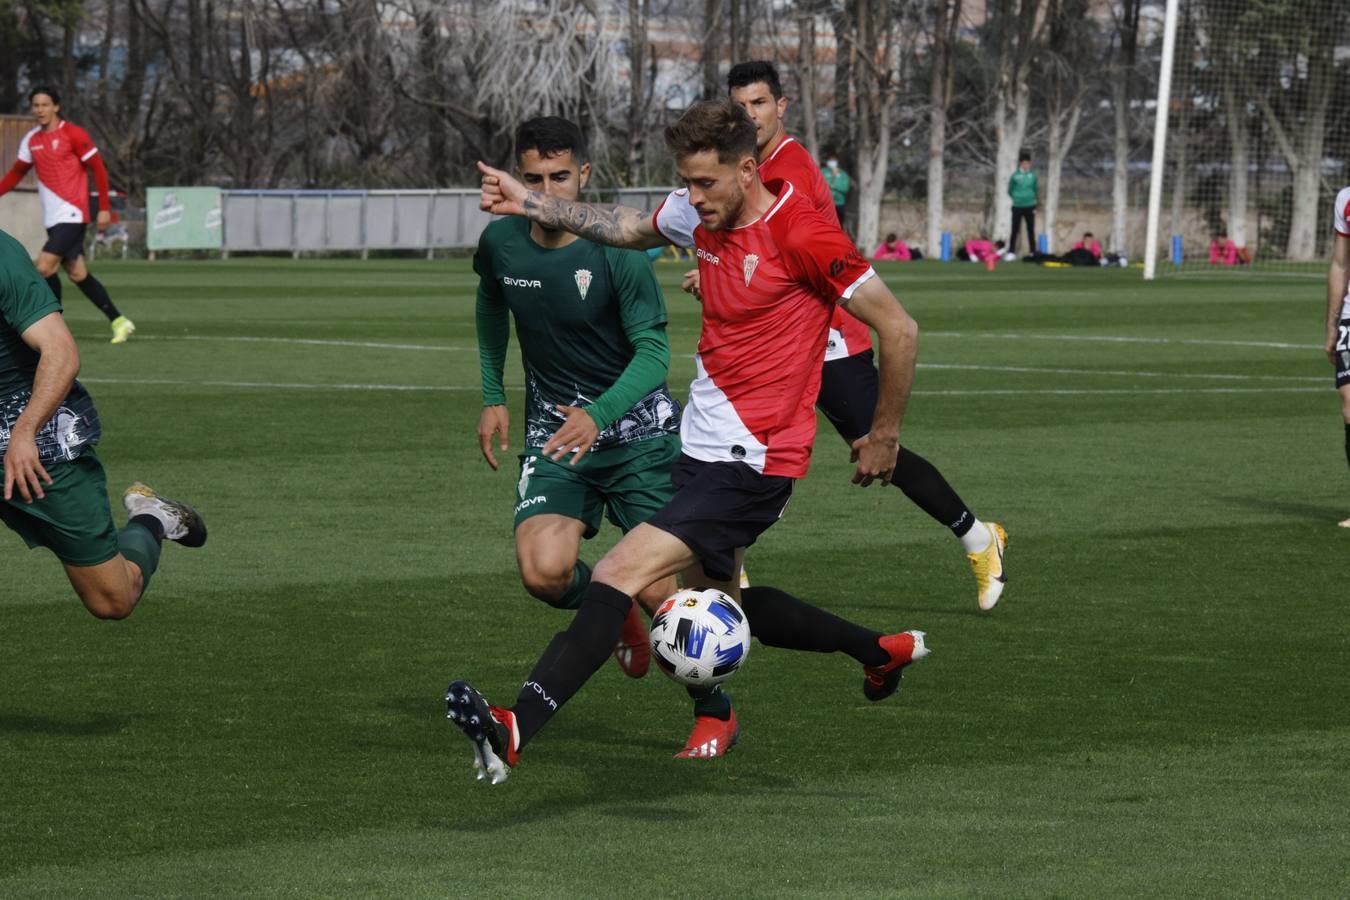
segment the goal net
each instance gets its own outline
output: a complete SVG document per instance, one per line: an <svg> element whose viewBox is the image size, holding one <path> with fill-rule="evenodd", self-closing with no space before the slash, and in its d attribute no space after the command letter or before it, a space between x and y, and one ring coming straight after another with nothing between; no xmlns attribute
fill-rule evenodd
<svg viewBox="0 0 1350 900"><path fill-rule="evenodd" d="M1350 183L1350 0L1178 0L1159 222L1158 276L1196 271L1235 272L1259 270L1324 276L1331 231L1331 204L1339 188Z"/></svg>

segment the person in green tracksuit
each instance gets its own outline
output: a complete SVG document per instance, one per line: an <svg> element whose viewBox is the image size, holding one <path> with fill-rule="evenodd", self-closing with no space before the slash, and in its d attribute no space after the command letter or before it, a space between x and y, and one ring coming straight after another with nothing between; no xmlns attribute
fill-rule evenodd
<svg viewBox="0 0 1350 900"><path fill-rule="evenodd" d="M1036 173L1032 171L1030 154L1021 152L1018 167L1011 175L1008 182L1007 191L1012 200L1012 222L1011 235L1008 242L1008 251L1012 256L1016 256L1019 224L1024 221L1026 225L1028 252L1035 253L1037 249L1035 238L1035 213L1038 195L1038 181Z"/></svg>

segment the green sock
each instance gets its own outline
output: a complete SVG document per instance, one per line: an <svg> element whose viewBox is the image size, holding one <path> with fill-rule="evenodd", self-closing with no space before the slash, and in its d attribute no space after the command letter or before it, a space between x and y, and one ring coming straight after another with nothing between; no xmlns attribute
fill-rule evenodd
<svg viewBox="0 0 1350 900"><path fill-rule="evenodd" d="M584 593L591 580L592 570L586 563L579 559L575 563L573 577L571 583L559 600L552 604L558 608L565 609L576 609L580 607Z"/></svg>
<svg viewBox="0 0 1350 900"><path fill-rule="evenodd" d="M143 578L144 587L148 587L151 577L157 568L161 551L161 543L150 530L140 523L131 521L118 533L118 546L122 555L140 568Z"/></svg>
<svg viewBox="0 0 1350 900"><path fill-rule="evenodd" d="M732 706L729 696L724 692L720 684L709 687L699 688L691 686L687 687L687 692L694 702L694 716L711 716L725 721L730 718Z"/></svg>

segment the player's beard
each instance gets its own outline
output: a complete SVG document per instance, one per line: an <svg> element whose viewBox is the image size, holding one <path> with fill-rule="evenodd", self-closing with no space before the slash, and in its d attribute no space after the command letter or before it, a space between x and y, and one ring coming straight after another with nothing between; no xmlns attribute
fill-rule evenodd
<svg viewBox="0 0 1350 900"><path fill-rule="evenodd" d="M739 218L745 202L745 191L737 186L725 205L723 214L719 216L716 227L707 229L711 231L721 231L733 227Z"/></svg>

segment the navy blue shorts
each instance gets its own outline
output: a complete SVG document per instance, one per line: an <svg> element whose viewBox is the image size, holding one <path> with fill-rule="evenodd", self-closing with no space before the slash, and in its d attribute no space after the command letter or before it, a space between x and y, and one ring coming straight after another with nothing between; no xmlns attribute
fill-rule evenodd
<svg viewBox="0 0 1350 900"><path fill-rule="evenodd" d="M869 350L844 358L827 361L823 364L821 383L816 406L834 426L838 432L849 444L870 432L879 394L879 374L873 362L873 350Z"/></svg>
<svg viewBox="0 0 1350 900"><path fill-rule="evenodd" d="M84 239L87 225L83 223L61 223L47 229L48 239L41 250L67 261L74 261L83 255Z"/></svg>
<svg viewBox="0 0 1350 900"><path fill-rule="evenodd" d="M679 538L700 558L705 572L713 579L729 582L735 574L735 555L736 549L748 547L783 514L792 491L794 478L762 475L743 462L702 462L682 454L670 470L676 494L648 523Z"/></svg>

